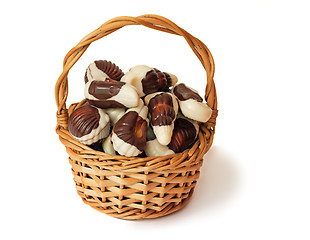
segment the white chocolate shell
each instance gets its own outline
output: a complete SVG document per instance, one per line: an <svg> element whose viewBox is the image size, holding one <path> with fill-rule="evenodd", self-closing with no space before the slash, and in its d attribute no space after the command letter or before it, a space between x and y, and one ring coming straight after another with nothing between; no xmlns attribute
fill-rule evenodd
<svg viewBox="0 0 310 240"><path fill-rule="evenodd" d="M154 140L147 141L144 151L146 155L150 157L163 156L167 155L174 154L174 151L170 149L166 146L160 144L157 139L152 139Z"/></svg>
<svg viewBox="0 0 310 240"><path fill-rule="evenodd" d="M201 122L207 122L210 118L212 114L212 110L206 103L195 101L197 100L191 99L190 99L183 101L179 101L180 109L184 116L185 116L188 118Z"/></svg>
<svg viewBox="0 0 310 240"><path fill-rule="evenodd" d="M143 93L143 88L141 80L145 77L146 73L153 70L153 68L151 68L145 65L138 65L132 68L126 73L124 75L121 79L121 80L119 81L128 83L136 88L139 96L141 97L145 95L144 91Z"/></svg>
<svg viewBox="0 0 310 240"><path fill-rule="evenodd" d="M113 147L113 145L111 141L111 135L109 135L102 143L102 147L104 152L111 155L116 155L116 153Z"/></svg>
<svg viewBox="0 0 310 240"><path fill-rule="evenodd" d="M181 112L182 112L185 117L201 122L207 122L210 118L212 114L212 109L205 103L203 103L203 99L202 98L198 93L197 91L189 87L182 83L177 85L171 90L174 95L178 100Z"/></svg>
<svg viewBox="0 0 310 240"><path fill-rule="evenodd" d="M161 145L168 145L170 143L173 132L174 127L174 123L170 124L172 125L155 126L153 126L153 130L156 137L158 141Z"/></svg>
<svg viewBox="0 0 310 240"><path fill-rule="evenodd" d="M115 126L114 125L125 113L125 109L123 108L108 108L103 110L109 115L110 119L111 126Z"/></svg>
<svg viewBox="0 0 310 240"><path fill-rule="evenodd" d="M113 146L114 150L115 148L119 154L128 157L135 156L139 155L142 151L137 148L137 147L130 144L121 139L115 134L112 133L111 139Z"/></svg>

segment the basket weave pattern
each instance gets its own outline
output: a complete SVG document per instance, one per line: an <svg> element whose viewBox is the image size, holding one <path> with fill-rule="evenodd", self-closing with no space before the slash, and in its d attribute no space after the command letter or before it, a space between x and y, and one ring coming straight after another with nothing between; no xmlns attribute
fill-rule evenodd
<svg viewBox="0 0 310 240"><path fill-rule="evenodd" d="M207 47L199 40L166 18L156 15L144 15L137 17L118 17L108 21L82 39L77 45L68 52L64 59L63 66L63 71L58 80L55 87L55 95L57 107L57 122L56 131L68 154L77 191L84 202L97 210L114 217L125 219L132 219L155 218L169 214L183 207L190 198L199 177L199 170L202 165L203 157L212 145L217 115L217 102L215 86L213 81L214 71L214 64L212 56ZM127 25L142 25L160 31L183 36L202 64L207 74L207 84L205 92L205 99L213 111L211 118L207 123L201 124L197 140L193 146L181 153L159 157L150 157L142 158L138 157L112 156L92 149L74 139L68 131L68 116L77 108L84 104L86 100L70 105L68 110L66 104L68 90L68 72L83 54L91 43Z"/></svg>

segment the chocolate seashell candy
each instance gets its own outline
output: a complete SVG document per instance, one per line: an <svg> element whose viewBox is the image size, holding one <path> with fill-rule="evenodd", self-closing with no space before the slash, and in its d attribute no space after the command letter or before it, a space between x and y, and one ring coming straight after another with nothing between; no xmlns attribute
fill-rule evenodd
<svg viewBox="0 0 310 240"><path fill-rule="evenodd" d="M98 60L93 62L87 67L84 78L85 84L89 81L96 80L100 80L104 81L107 79L112 79L118 81L119 81L124 74L120 68L113 63L109 61L105 60Z"/></svg>
<svg viewBox="0 0 310 240"><path fill-rule="evenodd" d="M126 110L123 108L108 108L103 110L108 114L110 118L110 122L111 126L115 126L113 125L124 115Z"/></svg>
<svg viewBox="0 0 310 240"><path fill-rule="evenodd" d="M138 93L140 97L142 97L148 94L160 91L169 91L169 87L175 85L178 81L176 76L172 74L166 72L162 72L155 68L152 68L145 65L137 65L129 70L121 79L120 81L128 83L136 87Z"/></svg>
<svg viewBox="0 0 310 240"><path fill-rule="evenodd" d="M84 93L85 97L90 104L103 109L108 108L125 108L125 107L129 108L136 107L138 104L140 99L135 88L129 84L122 82L114 81L116 82L110 82L104 81L94 80L92 81L88 81L85 85Z"/></svg>
<svg viewBox="0 0 310 240"><path fill-rule="evenodd" d="M168 148L175 152L176 153L182 152L186 149L193 143L196 138L198 134L199 128L199 126L197 122L189 119L187 119L184 117L178 117L174 123L174 127L173 134L171 138L171 142L168 144Z"/></svg>
<svg viewBox="0 0 310 240"><path fill-rule="evenodd" d="M80 107L73 111L68 120L68 129L72 136L82 143L88 145L95 143L104 138L108 136L110 129L110 121L109 117L103 110L93 106L89 105L85 105Z"/></svg>
<svg viewBox="0 0 310 240"><path fill-rule="evenodd" d="M129 157L133 156L137 156L142 153L145 147L146 143L146 135L148 124L147 113L148 115L148 109L140 98L139 104L136 108L132 108L127 110L125 114L117 121L113 128L111 138L114 149L120 154Z"/></svg>
<svg viewBox="0 0 310 240"><path fill-rule="evenodd" d="M205 103L203 103L203 100L196 90L193 89L189 87L182 83L173 87L172 92L174 95L178 100L181 112L182 112L185 117L201 122L207 122L210 118L212 113L212 109Z"/></svg>
<svg viewBox="0 0 310 240"><path fill-rule="evenodd" d="M157 139L153 139L146 142L146 145L144 150L146 155L149 157L162 156L173 154L174 154L174 151L168 148L170 147L163 145L162 145L159 143Z"/></svg>
<svg viewBox="0 0 310 240"><path fill-rule="evenodd" d="M148 106L151 120L151 125L153 128L154 133L160 144L165 145L169 144L173 132L174 124L178 111L178 104L176 98L172 94L164 92L158 92L146 96L144 100L146 105Z"/></svg>
<svg viewBox="0 0 310 240"><path fill-rule="evenodd" d="M113 145L111 139L111 135L109 135L102 143L102 148L105 153L112 155L116 155L116 153L113 147Z"/></svg>

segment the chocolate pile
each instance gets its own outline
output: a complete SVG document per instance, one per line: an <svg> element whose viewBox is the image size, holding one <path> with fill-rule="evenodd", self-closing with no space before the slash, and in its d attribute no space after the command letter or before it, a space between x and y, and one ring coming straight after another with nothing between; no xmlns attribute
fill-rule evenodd
<svg viewBox="0 0 310 240"><path fill-rule="evenodd" d="M135 156L162 156L182 152L193 144L198 135L199 127L198 122L207 122L211 116L213 110L204 103L198 92L182 83L177 85L178 80L175 75L143 65L137 65L124 74L122 70L112 62L104 60L99 60L89 64L84 77L85 85L84 93L87 103L77 109L69 116L68 129L72 136L82 143L111 155L121 154L128 157Z"/></svg>

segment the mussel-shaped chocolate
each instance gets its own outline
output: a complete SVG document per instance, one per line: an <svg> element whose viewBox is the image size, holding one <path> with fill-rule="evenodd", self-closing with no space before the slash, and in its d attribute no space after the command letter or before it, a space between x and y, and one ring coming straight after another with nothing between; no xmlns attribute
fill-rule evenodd
<svg viewBox="0 0 310 240"><path fill-rule="evenodd" d="M113 147L111 139L111 135L109 135L102 143L102 148L105 153L112 155L116 155L116 153Z"/></svg>
<svg viewBox="0 0 310 240"><path fill-rule="evenodd" d="M140 100L139 105L135 108L128 109L124 115L117 121L113 128L111 138L114 149L120 154L128 157L132 156L136 156L143 152L146 144L146 135L148 124L147 116L148 112L148 108L144 104L142 100Z"/></svg>
<svg viewBox="0 0 310 240"><path fill-rule="evenodd" d="M154 133L160 144L165 145L169 144L173 132L174 124L178 111L178 104L176 98L172 94L164 92L158 92L145 96L145 102L149 109L151 120L151 124L153 128Z"/></svg>
<svg viewBox="0 0 310 240"><path fill-rule="evenodd" d="M88 67L85 73L84 79L86 84L88 81L97 80L101 80L112 79L118 81L119 81L124 74L120 68L113 63L109 61L105 60L98 60L93 62L88 66Z"/></svg>
<svg viewBox="0 0 310 240"><path fill-rule="evenodd" d="M148 94L160 91L169 91L169 87L175 85L177 81L177 77L174 75L166 72L162 72L155 68L153 68L143 65L137 65L129 70L121 79L122 82L125 82L135 86L140 97L142 97Z"/></svg>
<svg viewBox="0 0 310 240"><path fill-rule="evenodd" d="M167 155L174 154L174 151L168 148L170 147L163 145L162 145L159 143L157 139L153 139L146 142L146 145L144 151L147 156L152 157L159 156L163 156Z"/></svg>
<svg viewBox="0 0 310 240"><path fill-rule="evenodd" d="M196 90L186 86L186 85L182 83L177 85L173 88L172 92L176 97L178 100L181 112L182 112L185 117L201 122L207 122L210 118L212 113L212 109L205 103L203 103L203 100Z"/></svg>
<svg viewBox="0 0 310 240"><path fill-rule="evenodd" d="M108 136L110 129L110 121L109 117L103 110L93 106L89 105L85 105L80 107L73 111L68 120L68 129L72 136L82 143L88 145L95 143L104 138Z"/></svg>
<svg viewBox="0 0 310 240"><path fill-rule="evenodd" d="M84 95L90 104L100 108L126 108L124 107L131 108L137 106L140 99L135 88L129 84L122 82L117 81L113 82L102 81L96 80L91 80L93 81L88 81L85 85Z"/></svg>
<svg viewBox="0 0 310 240"><path fill-rule="evenodd" d="M174 127L173 134L170 142L167 147L176 153L182 152L186 149L193 143L197 136L198 135L199 127L198 123L196 121L182 117L178 117L181 115L179 115L175 122Z"/></svg>

